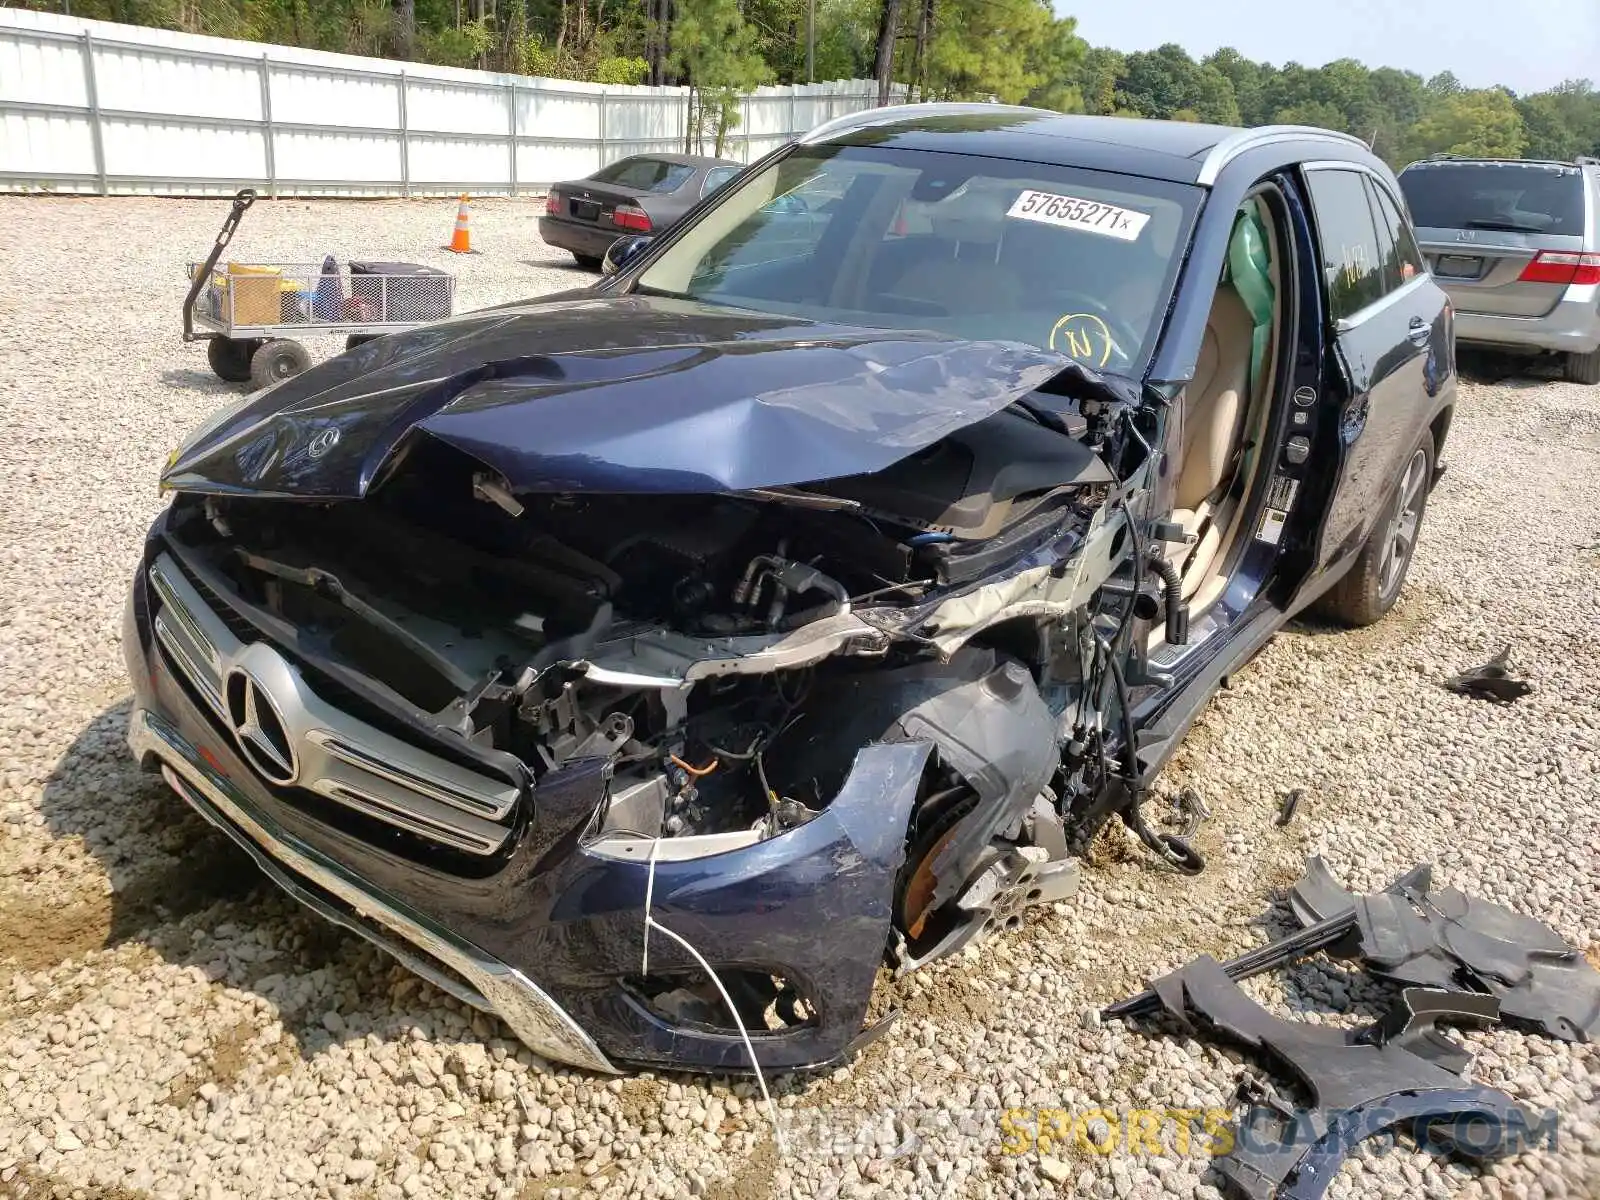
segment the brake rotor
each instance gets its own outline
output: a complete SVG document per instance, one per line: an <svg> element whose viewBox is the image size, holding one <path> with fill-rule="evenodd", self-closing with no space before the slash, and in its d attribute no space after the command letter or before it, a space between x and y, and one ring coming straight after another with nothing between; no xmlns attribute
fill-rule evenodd
<svg viewBox="0 0 1600 1200"><path fill-rule="evenodd" d="M932 865L954 835L955 830L952 826L939 838L919 860L906 884L901 900L901 918L907 937L919 940L925 927L936 882Z"/></svg>
<svg viewBox="0 0 1600 1200"><path fill-rule="evenodd" d="M964 787L937 811L928 810L938 805L940 797L933 797L918 815L919 827L926 821L926 827L916 829L907 857L908 870L903 870L897 903L897 921L909 940L915 942L921 939L932 911L932 899L937 883L933 865L953 837L961 820L977 806L977 796Z"/></svg>

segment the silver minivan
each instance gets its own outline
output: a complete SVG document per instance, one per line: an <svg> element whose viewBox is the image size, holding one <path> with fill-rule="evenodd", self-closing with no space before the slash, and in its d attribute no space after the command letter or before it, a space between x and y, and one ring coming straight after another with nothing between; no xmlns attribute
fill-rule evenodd
<svg viewBox="0 0 1600 1200"><path fill-rule="evenodd" d="M1567 377L1590 385L1600 381L1600 161L1580 158L1576 163L1436 157L1409 165L1399 176L1428 266L1454 304L1457 341L1511 350L1564 355Z"/></svg>

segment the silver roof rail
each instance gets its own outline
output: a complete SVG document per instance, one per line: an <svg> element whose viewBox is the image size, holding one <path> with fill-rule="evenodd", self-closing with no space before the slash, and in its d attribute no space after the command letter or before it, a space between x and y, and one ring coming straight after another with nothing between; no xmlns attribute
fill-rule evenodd
<svg viewBox="0 0 1600 1200"><path fill-rule="evenodd" d="M1029 107L984 103L937 102L896 105L867 109L834 118L812 129L797 140L802 144L813 144L842 132L894 123L911 118L1003 113L1024 114L1031 116L1061 116L1056 112Z"/></svg>
<svg viewBox="0 0 1600 1200"><path fill-rule="evenodd" d="M1291 125L1274 125L1235 131L1207 150L1195 183L1201 186L1212 187L1226 164L1248 150L1284 141L1307 140L1328 140L1369 150L1366 143L1361 139L1352 135L1318 127Z"/></svg>

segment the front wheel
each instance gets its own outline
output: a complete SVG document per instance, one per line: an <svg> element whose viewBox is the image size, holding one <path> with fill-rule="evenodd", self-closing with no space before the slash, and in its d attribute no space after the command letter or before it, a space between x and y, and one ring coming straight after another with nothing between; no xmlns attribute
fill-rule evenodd
<svg viewBox="0 0 1600 1200"><path fill-rule="evenodd" d="M1426 433L1406 461L1396 492L1349 572L1318 602L1318 611L1349 626L1368 626L1383 617L1396 604L1413 556L1434 473L1435 447L1431 433Z"/></svg>
<svg viewBox="0 0 1600 1200"><path fill-rule="evenodd" d="M273 339L264 343L253 355L250 365L250 378L253 385L259 389L280 382L304 371L311 365L309 353L303 345L291 339Z"/></svg>

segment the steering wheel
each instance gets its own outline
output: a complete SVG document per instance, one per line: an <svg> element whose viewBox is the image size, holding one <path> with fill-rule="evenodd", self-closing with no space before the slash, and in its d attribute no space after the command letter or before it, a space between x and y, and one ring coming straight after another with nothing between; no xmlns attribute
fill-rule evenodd
<svg viewBox="0 0 1600 1200"><path fill-rule="evenodd" d="M1052 323L1045 339L1045 347L1068 355L1086 366L1101 369L1113 364L1124 365L1130 364L1142 341L1142 335L1124 319L1113 312L1102 301L1082 293L1072 292L1060 296L1061 313Z"/></svg>

